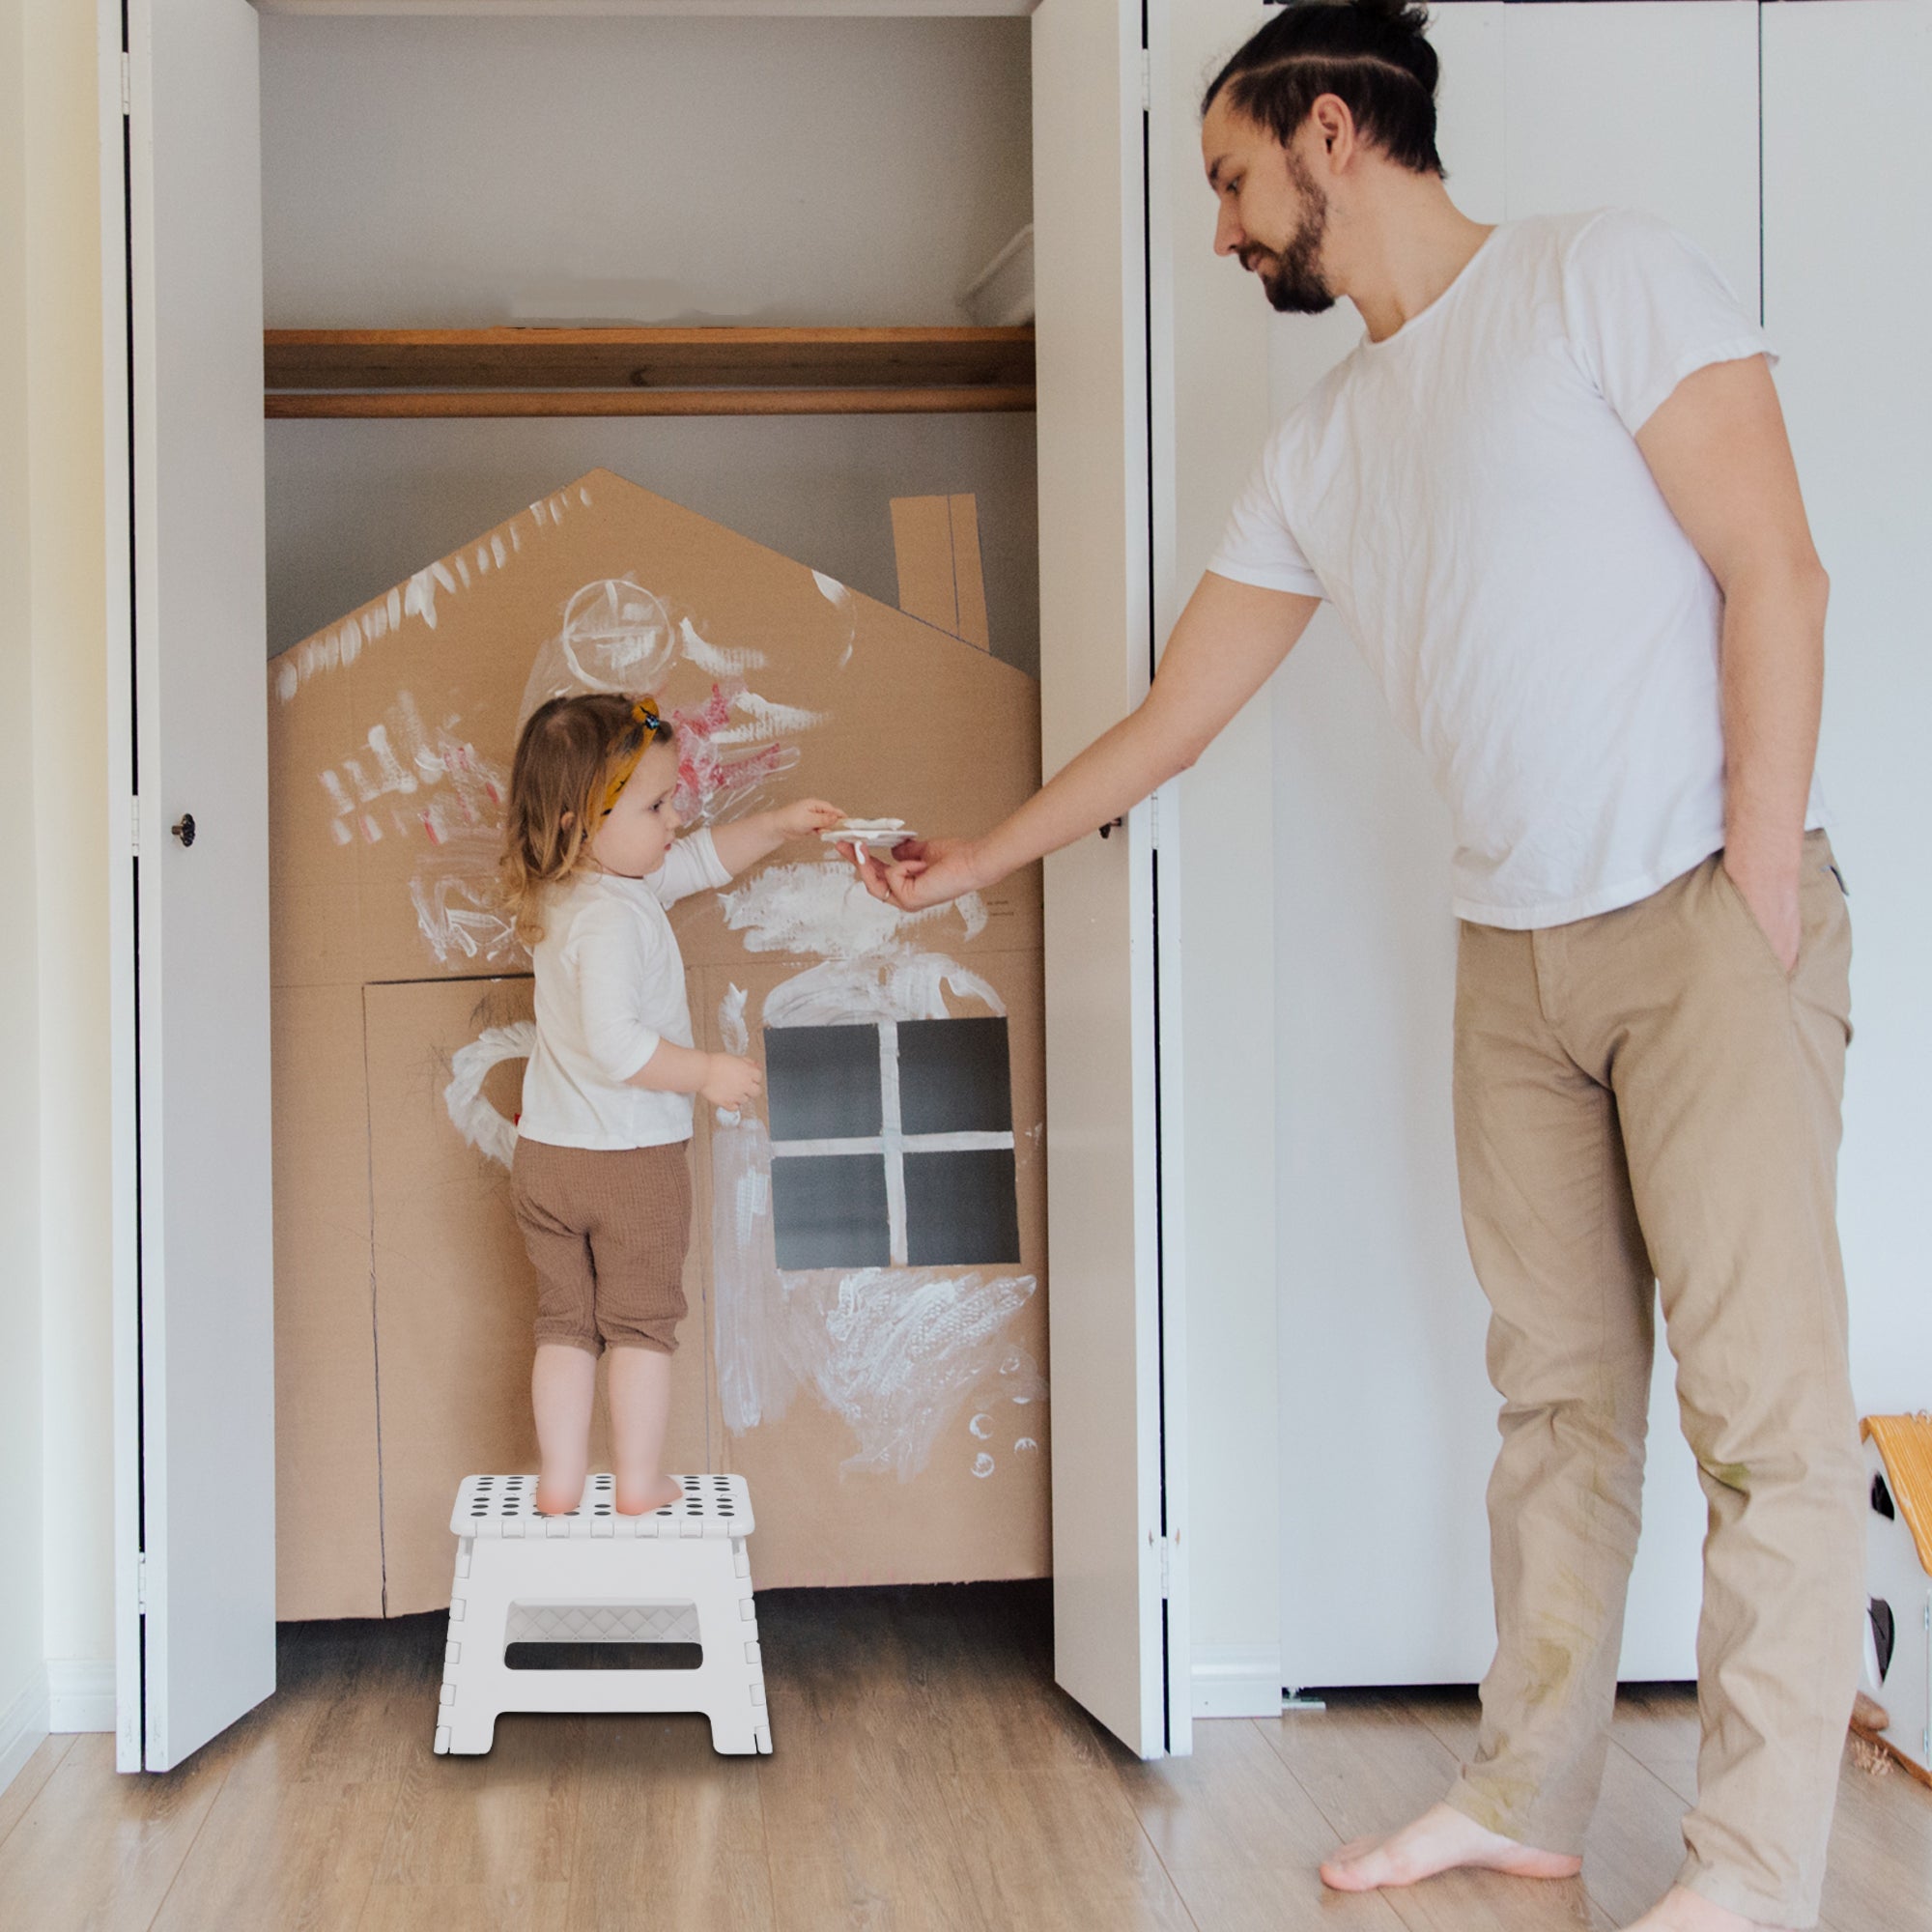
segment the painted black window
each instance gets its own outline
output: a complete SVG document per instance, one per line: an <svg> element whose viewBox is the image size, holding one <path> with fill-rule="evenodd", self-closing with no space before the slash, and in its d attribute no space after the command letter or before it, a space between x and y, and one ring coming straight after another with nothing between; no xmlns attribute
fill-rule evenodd
<svg viewBox="0 0 1932 1932"><path fill-rule="evenodd" d="M780 1268L1011 1264L1020 1261L1009 1044L1004 1017L766 1029L765 1043L773 1160L772 1208Z"/></svg>

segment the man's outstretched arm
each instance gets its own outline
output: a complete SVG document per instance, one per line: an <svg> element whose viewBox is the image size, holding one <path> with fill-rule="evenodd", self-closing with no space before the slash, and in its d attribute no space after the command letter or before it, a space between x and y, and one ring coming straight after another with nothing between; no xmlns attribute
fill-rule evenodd
<svg viewBox="0 0 1932 1932"><path fill-rule="evenodd" d="M1147 697L1135 711L1094 742L1007 820L978 838L910 841L887 867L862 858L860 871L875 895L916 910L991 884L1108 823L1192 764L1284 660L1319 607L1319 599L1246 585L1209 573L1204 576L1175 627Z"/></svg>
<svg viewBox="0 0 1932 1932"><path fill-rule="evenodd" d="M1637 442L1671 510L1714 575L1724 596L1720 660L1725 764L1725 866L1787 970L1796 964L1800 944L1799 879L1802 843L1822 707L1827 576L1813 547L1778 400L1765 359L1756 357L1709 366L1688 377L1638 431Z"/></svg>

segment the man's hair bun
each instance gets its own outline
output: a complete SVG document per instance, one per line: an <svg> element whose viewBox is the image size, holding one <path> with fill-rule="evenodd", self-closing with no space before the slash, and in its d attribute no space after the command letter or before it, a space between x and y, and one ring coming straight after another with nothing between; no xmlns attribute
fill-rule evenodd
<svg viewBox="0 0 1932 1932"><path fill-rule="evenodd" d="M1293 139L1319 97L1333 94L1348 105L1361 133L1394 160L1417 173L1444 174L1435 144L1435 95L1440 64L1425 34L1429 10L1417 0L1292 0L1235 54L1208 87L1201 105L1204 116L1224 93L1232 109L1264 127L1284 146Z"/></svg>

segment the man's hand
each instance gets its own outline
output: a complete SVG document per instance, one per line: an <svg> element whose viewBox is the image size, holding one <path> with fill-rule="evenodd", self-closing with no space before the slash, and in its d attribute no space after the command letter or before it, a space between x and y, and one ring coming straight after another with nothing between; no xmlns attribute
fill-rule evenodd
<svg viewBox="0 0 1932 1932"><path fill-rule="evenodd" d="M886 862L876 859L863 847L839 846L851 858L866 888L876 899L914 912L946 902L998 882L984 870L973 840L958 838L912 838L899 841Z"/></svg>
<svg viewBox="0 0 1932 1932"><path fill-rule="evenodd" d="M762 1091L763 1079L756 1065L747 1059L727 1054L712 1054L704 1081L698 1091L701 1097L714 1107L735 1112L750 1104Z"/></svg>
<svg viewBox="0 0 1932 1932"><path fill-rule="evenodd" d="M1788 976L1795 970L1800 956L1802 931L1800 902L1799 867L1787 864L1756 864L1727 849L1721 864Z"/></svg>

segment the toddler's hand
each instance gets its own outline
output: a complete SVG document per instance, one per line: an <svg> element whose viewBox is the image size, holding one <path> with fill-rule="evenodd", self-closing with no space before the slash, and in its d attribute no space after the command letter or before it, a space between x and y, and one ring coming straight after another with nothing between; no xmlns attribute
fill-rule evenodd
<svg viewBox="0 0 1932 1932"><path fill-rule="evenodd" d="M705 1081L699 1091L701 1097L714 1107L734 1112L741 1109L758 1096L763 1087L762 1074L751 1061L734 1055L713 1053Z"/></svg>
<svg viewBox="0 0 1932 1932"><path fill-rule="evenodd" d="M773 814L779 830L788 838L799 838L811 836L838 824L848 815L838 808L821 800L808 799L776 810Z"/></svg>

